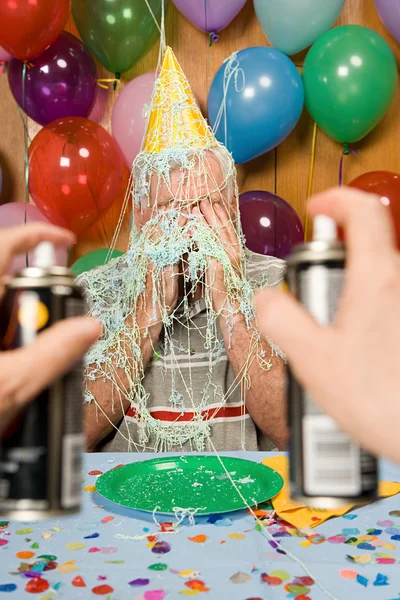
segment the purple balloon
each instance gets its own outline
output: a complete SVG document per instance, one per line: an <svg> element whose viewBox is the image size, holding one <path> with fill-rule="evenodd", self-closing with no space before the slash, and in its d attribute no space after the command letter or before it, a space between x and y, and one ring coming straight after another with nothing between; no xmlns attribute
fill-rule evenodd
<svg viewBox="0 0 400 600"><path fill-rule="evenodd" d="M304 231L299 217L291 205L278 196L266 191L250 191L240 195L239 204L242 227L246 240L246 247L255 253L272 256L279 258L284 258L290 254L294 246L304 241Z"/></svg>
<svg viewBox="0 0 400 600"><path fill-rule="evenodd" d="M206 32L211 33L220 31L229 25L229 24L236 16L245 4L247 0L172 0L180 12L199 29Z"/></svg>
<svg viewBox="0 0 400 600"><path fill-rule="evenodd" d="M383 23L387 29L396 40L400 43L400 4L398 0L375 0L375 5L379 15Z"/></svg>
<svg viewBox="0 0 400 600"><path fill-rule="evenodd" d="M90 53L81 41L70 33L63 32L46 51L28 63L25 79L23 83L23 62L15 59L9 63L8 76L10 87L16 101L28 116L40 124L45 125L55 120L66 117L88 117L95 100L97 79L96 66Z"/></svg>

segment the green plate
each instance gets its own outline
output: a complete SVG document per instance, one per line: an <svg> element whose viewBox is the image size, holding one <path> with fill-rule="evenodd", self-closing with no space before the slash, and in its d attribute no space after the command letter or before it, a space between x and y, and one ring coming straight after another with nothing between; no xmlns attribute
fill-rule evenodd
<svg viewBox="0 0 400 600"><path fill-rule="evenodd" d="M176 508L187 510L198 508L197 515L206 515L230 512L246 508L246 504L233 487L217 456L189 455L185 456L159 458L130 464L108 471L97 479L96 486L98 493L107 499L120 505L145 512L156 512L173 516ZM259 463L237 458L221 457L222 462L246 501L251 506L267 501L279 493L283 486L283 479L277 472Z"/></svg>

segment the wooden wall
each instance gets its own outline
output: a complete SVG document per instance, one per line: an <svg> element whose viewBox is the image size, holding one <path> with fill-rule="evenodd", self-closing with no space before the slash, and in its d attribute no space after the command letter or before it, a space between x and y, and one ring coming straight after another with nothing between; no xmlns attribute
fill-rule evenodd
<svg viewBox="0 0 400 600"><path fill-rule="evenodd" d="M207 35L197 30L178 12L170 0L167 21L167 43L172 46L191 84L204 113L206 112L208 90L214 75L224 59L234 51L256 45L268 45L255 15L252 1L248 0L244 8L231 25L220 34L220 41L209 47ZM276 149L254 161L238 168L239 184L241 191L264 189L277 193L293 205L304 220L306 206L313 123L305 109L299 124L289 138ZM8 88L7 77L3 74L0 78L0 158L5 180L1 201L24 201L24 176L23 127L15 104ZM383 169L400 172L400 125L399 92L389 112L377 129L355 147L362 157L347 156L345 162L344 178L345 182L366 171ZM317 147L313 191L319 191L336 184L341 148L318 130ZM344 10L337 24L361 24L372 28L384 36L391 46L399 64L400 58L400 47L385 30L375 10L373 0L347 0ZM82 236L72 255L72 260L90 250L108 245L118 218L119 210L115 206L102 220ZM118 91L104 91L99 88L97 112L101 124L110 131L110 120L112 108ZM123 75L123 82L156 68L158 52L157 45L143 60ZM126 246L130 219L126 218L117 247L123 250ZM300 71L306 51L292 58ZM31 122L29 126L31 137L38 131L39 126ZM110 77L108 73L98 64L99 77ZM76 34L72 18L67 29Z"/></svg>

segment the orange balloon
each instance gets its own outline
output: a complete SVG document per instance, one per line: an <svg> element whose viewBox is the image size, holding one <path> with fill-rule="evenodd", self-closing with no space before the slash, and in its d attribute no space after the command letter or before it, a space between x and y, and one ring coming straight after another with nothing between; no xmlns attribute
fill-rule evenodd
<svg viewBox="0 0 400 600"><path fill-rule="evenodd" d="M78 235L82 233L105 213L114 202L120 202L125 193L126 171L125 161L117 143L111 135L97 123L84 118L76 117L54 121L42 129L34 138L29 149L29 190L36 205L51 222L71 230Z"/></svg>
<svg viewBox="0 0 400 600"><path fill-rule="evenodd" d="M34 58L43 52L48 46L54 42L66 25L70 11L70 0L0 0L0 45L14 57L23 61Z"/></svg>
<svg viewBox="0 0 400 600"><path fill-rule="evenodd" d="M384 171L368 172L358 177L351 182L349 186L371 193L376 194L380 197L381 203L389 209L393 219L396 235L398 248L400 249L400 174Z"/></svg>

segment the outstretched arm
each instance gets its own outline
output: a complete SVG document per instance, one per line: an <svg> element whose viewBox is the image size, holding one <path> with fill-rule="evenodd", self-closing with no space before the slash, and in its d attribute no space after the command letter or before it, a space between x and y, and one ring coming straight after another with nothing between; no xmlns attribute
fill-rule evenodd
<svg viewBox="0 0 400 600"><path fill-rule="evenodd" d="M286 423L285 382L285 363L279 356L275 356L267 342L262 341L253 328L248 328L244 315L238 312L227 320L224 314L227 298L227 293L222 266L215 260L210 266L207 275L208 284L212 290L213 307L217 313L222 311L219 322L222 332L228 357L238 381L242 381L244 396L247 408L254 421L262 432L272 440L279 449L285 449L288 435ZM226 251L234 268L239 270L243 258L241 247L236 231L224 207L217 203L212 205L207 201L201 201L200 208L194 208L193 212L214 230L224 243Z"/></svg>

